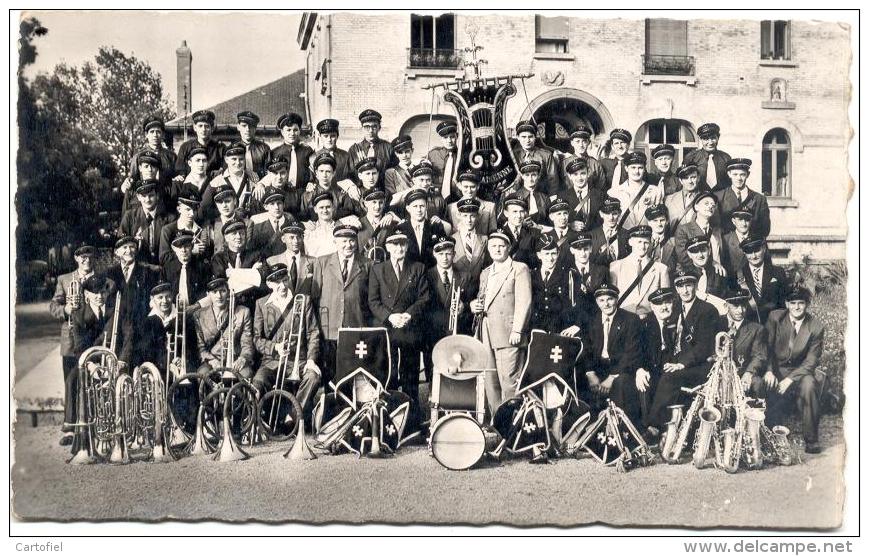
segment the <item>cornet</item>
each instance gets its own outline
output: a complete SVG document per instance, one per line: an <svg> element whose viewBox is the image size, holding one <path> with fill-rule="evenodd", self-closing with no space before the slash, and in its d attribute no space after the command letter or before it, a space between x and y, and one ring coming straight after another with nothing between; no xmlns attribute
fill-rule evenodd
<svg viewBox="0 0 869 556"><path fill-rule="evenodd" d="M67 294L67 298L70 303L70 313L67 324L72 327L72 318L73 320L72 312L80 307L81 303L81 284L77 279L73 279L68 286Z"/></svg>

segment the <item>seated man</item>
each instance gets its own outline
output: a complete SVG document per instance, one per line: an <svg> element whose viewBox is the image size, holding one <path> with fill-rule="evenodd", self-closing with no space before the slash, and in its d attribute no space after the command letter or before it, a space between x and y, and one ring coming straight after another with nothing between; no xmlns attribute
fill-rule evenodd
<svg viewBox="0 0 869 556"><path fill-rule="evenodd" d="M736 281L739 286L748 290L750 294L748 318L763 325L766 321L770 312L784 307L784 297L787 290L787 277L784 269L773 264L768 254L766 240L761 237L752 237L743 241L740 245L745 257L745 263L737 270Z"/></svg>
<svg viewBox="0 0 869 556"><path fill-rule="evenodd" d="M260 365L252 381L253 386L262 394L274 387L281 358L287 358L285 381L293 374L293 366L297 364L300 380L296 396L305 415L310 414L312 398L320 384L321 372L315 361L319 355L319 332L310 296L304 294L304 309L298 323L292 314L295 293L290 284L286 264L278 263L270 268L266 278L266 283L272 293L257 300L254 321L253 336L256 350L260 357ZM302 342L300 346L296 345L298 331ZM278 388L287 389L287 384L280 384Z"/></svg>
<svg viewBox="0 0 869 556"><path fill-rule="evenodd" d="M230 292L226 278L219 277L210 281L207 286L208 295L212 304L196 313L194 321L197 339L197 345L201 364L197 372L205 374L215 370L227 368L237 372L244 378L249 379L253 377L254 349L252 335L252 320L249 308L237 303L233 315L233 327L229 329L229 306ZM234 351L234 358L230 357L230 351Z"/></svg>
<svg viewBox="0 0 869 556"><path fill-rule="evenodd" d="M806 311L811 297L807 289L798 286L788 293L786 299L787 308L774 310L769 314L766 327L770 349L770 366L764 377L760 395L766 395L767 403L766 423L770 426L784 424L794 404L801 416L806 453L819 453L821 449L818 440L818 427L821 414L820 402L821 386L824 379L816 370L822 354L825 329L822 322Z"/></svg>
<svg viewBox="0 0 869 556"><path fill-rule="evenodd" d="M671 360L663 364L663 373L658 383L653 402L646 420L647 425L663 430L669 417L667 406L679 403L682 397L681 387L692 388L705 383L710 367L709 358L714 352L715 336L721 329L717 310L710 304L696 297L698 275L685 270L678 270L673 282L680 301L679 313L677 317L673 354Z"/></svg>
<svg viewBox="0 0 869 556"><path fill-rule="evenodd" d="M744 289L729 291L724 298L727 305L727 314L721 317L720 329L728 331L733 340L732 354L733 360L739 371L744 390L748 391L753 384L756 391L760 389L762 382L762 372L766 371L768 355L767 333L763 326L746 318L748 302L750 298L749 292Z"/></svg>
<svg viewBox="0 0 869 556"><path fill-rule="evenodd" d="M649 402L654 399L655 389L664 371L664 365L672 360L674 347L676 323L672 320L676 295L673 288L665 287L656 290L650 294L649 299L652 313L642 321L642 341L644 349L643 367L637 370L635 383L639 394L643 421L646 428L644 436L650 444L656 444L661 431L654 425L650 426L647 422L649 415Z"/></svg>
<svg viewBox="0 0 869 556"><path fill-rule="evenodd" d="M641 325L640 320L636 315L618 307L619 290L615 287L605 283L595 291L595 300L600 310L600 315L594 318L586 332L587 350L581 366L585 371L590 396L591 406L599 410L607 406L604 401L608 398L614 403L635 423L639 422L640 410L635 381L635 373L642 365Z"/></svg>

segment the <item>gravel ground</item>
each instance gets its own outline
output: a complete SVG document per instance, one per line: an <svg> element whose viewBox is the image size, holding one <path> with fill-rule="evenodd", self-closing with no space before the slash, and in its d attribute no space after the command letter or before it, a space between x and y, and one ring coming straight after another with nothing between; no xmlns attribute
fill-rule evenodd
<svg viewBox="0 0 869 556"><path fill-rule="evenodd" d="M599 522L616 525L666 525L678 527L833 528L840 524L844 489L841 473L844 445L840 420L826 417L822 424L823 454L804 456L804 464L729 475L720 470L697 470L689 465L673 466L661 464L621 474L590 459L571 459L540 466L514 460L456 473L442 468L422 447L404 447L394 458L358 460L354 455L322 456L313 461L290 461L281 457L289 445L269 445L250 448L251 460L219 464L206 457L190 457L168 464L66 466L67 450L57 445L59 434L57 427L16 427L15 463L12 470L13 510L20 519L47 520L156 520L165 519L281 522L494 523L572 526Z"/></svg>

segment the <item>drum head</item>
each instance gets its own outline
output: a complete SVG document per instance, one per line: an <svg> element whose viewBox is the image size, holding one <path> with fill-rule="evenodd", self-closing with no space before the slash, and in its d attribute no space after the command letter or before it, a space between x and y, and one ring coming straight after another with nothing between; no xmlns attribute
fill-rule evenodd
<svg viewBox="0 0 869 556"><path fill-rule="evenodd" d="M431 445L432 454L439 463L448 469L457 470L468 469L477 463L484 455L486 442L483 431L474 419L464 414L450 414L438 420L432 432Z"/></svg>

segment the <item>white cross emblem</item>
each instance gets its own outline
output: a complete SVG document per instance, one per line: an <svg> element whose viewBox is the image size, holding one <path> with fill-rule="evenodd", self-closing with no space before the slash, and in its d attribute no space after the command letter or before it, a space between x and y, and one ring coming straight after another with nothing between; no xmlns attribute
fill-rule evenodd
<svg viewBox="0 0 869 556"><path fill-rule="evenodd" d="M388 424L385 428L388 434L391 435L395 434L396 430L394 426L392 424Z"/></svg>
<svg viewBox="0 0 869 556"><path fill-rule="evenodd" d="M355 436L360 437L362 436L363 432L360 426L356 425L352 429Z"/></svg>
<svg viewBox="0 0 869 556"><path fill-rule="evenodd" d="M608 443L612 446L616 446L617 444L616 438L614 436L612 437L608 437Z"/></svg>
<svg viewBox="0 0 869 556"><path fill-rule="evenodd" d="M597 435L597 439L599 443L604 444L606 440L606 436L603 432L599 432Z"/></svg>
<svg viewBox="0 0 869 556"><path fill-rule="evenodd" d="M368 352L366 343L364 341L360 341L356 346L356 350L354 352L358 357L359 359L363 359Z"/></svg>
<svg viewBox="0 0 869 556"><path fill-rule="evenodd" d="M523 429L524 429L526 433L529 433L533 432L537 428L535 424L531 422L529 422L524 425Z"/></svg>
<svg viewBox="0 0 869 556"><path fill-rule="evenodd" d="M562 349L557 345L552 348L550 358L554 363L557 363L563 358L562 353Z"/></svg>

